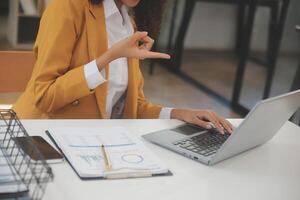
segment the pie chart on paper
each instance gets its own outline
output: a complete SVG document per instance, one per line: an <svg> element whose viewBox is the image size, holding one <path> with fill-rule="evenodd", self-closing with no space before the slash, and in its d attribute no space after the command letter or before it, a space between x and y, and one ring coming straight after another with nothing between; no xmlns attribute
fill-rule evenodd
<svg viewBox="0 0 300 200"><path fill-rule="evenodd" d="M144 159L141 155L135 154L125 154L124 156L123 154L121 158L122 160L123 161L130 164L138 164L143 162L144 160Z"/></svg>

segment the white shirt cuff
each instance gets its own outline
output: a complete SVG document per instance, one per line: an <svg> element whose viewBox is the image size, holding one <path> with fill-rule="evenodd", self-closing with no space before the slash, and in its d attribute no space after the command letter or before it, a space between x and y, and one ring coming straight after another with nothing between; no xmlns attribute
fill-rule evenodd
<svg viewBox="0 0 300 200"><path fill-rule="evenodd" d="M101 84L105 82L106 80L103 76L99 71L96 62L96 60L94 60L84 66L84 70L85 78L87 82L88 86L90 90L93 90Z"/></svg>
<svg viewBox="0 0 300 200"><path fill-rule="evenodd" d="M172 108L165 107L163 108L162 109L160 113L159 118L160 119L171 119L171 111L174 109Z"/></svg>

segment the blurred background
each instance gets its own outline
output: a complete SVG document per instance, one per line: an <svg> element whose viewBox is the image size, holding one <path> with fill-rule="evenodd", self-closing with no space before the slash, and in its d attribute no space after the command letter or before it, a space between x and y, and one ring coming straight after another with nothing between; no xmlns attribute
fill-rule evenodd
<svg viewBox="0 0 300 200"><path fill-rule="evenodd" d="M153 60L143 61L142 68L145 78L145 93L148 99L155 103L171 107L185 107L201 109L212 109L227 118L244 117L253 106L260 100L288 92L293 90L300 89L300 26L300 0L168 0L160 34L156 41L155 49L171 54L173 58L169 61ZM40 17L48 2L43 0L0 0L0 51L31 51L36 35ZM0 93L0 105L12 105L23 91L8 91L3 88L8 86L4 81L5 66L0 65ZM22 74L29 74L20 66L15 73ZM299 113L293 117L294 122L300 124Z"/></svg>

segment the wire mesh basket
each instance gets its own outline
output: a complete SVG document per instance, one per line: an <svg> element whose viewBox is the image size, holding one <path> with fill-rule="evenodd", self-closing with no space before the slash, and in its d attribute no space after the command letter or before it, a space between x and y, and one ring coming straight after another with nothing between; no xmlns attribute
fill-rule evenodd
<svg viewBox="0 0 300 200"><path fill-rule="evenodd" d="M11 110L0 110L0 199L24 199L39 200L43 197L48 182L53 181L53 174L51 169L37 148L21 123L18 119L15 112ZM24 150L24 146L26 146L27 150ZM34 160L30 155L34 155Z"/></svg>

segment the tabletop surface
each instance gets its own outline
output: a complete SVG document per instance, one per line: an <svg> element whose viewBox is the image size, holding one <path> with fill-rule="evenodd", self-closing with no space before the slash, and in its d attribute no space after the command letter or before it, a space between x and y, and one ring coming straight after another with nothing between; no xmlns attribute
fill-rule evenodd
<svg viewBox="0 0 300 200"><path fill-rule="evenodd" d="M280 130L273 139L266 144L210 167L194 161L162 148L143 140L146 145L158 156L164 161L173 173L172 176L132 179L114 180L95 180L81 181L67 162L56 164L51 164L55 176L53 182L49 183L43 199L48 200L53 199L57 200L68 199L76 200L83 199L103 199L108 200L113 199L148 200L156 199L171 200L194 199L217 200L217 199L240 200L261 200L280 200L284 199L293 200L300 200L300 128L288 121ZM61 126L84 127L100 127L123 126L128 128L133 134L142 135L151 132L178 126L181 122L174 120L22 120L23 124L30 135L40 135L49 140L44 132L47 128ZM238 124L240 120L231 120L233 124Z"/></svg>

